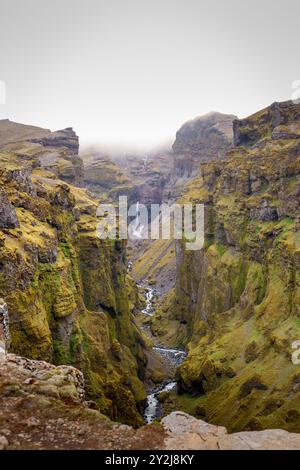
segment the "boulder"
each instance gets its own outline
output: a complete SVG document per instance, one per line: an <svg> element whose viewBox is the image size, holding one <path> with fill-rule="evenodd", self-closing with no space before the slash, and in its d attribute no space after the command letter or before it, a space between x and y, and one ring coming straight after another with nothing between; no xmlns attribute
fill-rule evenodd
<svg viewBox="0 0 300 470"><path fill-rule="evenodd" d="M204 421L195 418L183 412L174 412L162 419L162 424L166 432L165 444L166 450L295 450L300 448L300 434L290 433L284 430L277 429L273 429L261 431L253 431L228 434L225 427L209 424Z"/></svg>
<svg viewBox="0 0 300 470"><path fill-rule="evenodd" d="M0 189L0 228L4 228L11 229L15 228L19 226L19 224L15 209L9 200L6 192L2 189Z"/></svg>

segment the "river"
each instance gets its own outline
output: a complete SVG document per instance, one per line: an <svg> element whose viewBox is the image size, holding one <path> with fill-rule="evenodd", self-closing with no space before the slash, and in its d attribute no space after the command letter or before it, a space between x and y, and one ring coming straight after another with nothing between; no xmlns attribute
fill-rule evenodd
<svg viewBox="0 0 300 470"><path fill-rule="evenodd" d="M160 415L161 405L158 398L160 393L172 390L178 385L174 380L168 379L150 391L147 397L147 404L144 413L145 422L148 424ZM178 367L182 363L186 356L186 352L179 349L172 349L166 348L157 343L152 349L158 354L170 365L174 367ZM145 307L141 313L148 316L152 316L154 312L153 300L156 293L154 288L147 286L147 287L139 285L138 287L145 289L145 299L146 303Z"/></svg>

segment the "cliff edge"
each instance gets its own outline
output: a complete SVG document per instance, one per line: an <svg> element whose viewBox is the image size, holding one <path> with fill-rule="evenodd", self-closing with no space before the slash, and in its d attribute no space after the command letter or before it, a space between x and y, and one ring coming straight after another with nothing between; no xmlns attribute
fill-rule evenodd
<svg viewBox="0 0 300 470"><path fill-rule="evenodd" d="M274 430L228 434L224 427L211 425L182 412L174 412L164 418L161 427L155 424L144 426L136 430L129 426L113 422L94 409L92 403L85 400L83 373L70 366L55 366L43 361L35 361L11 354L7 355L0 353L0 450L82 449L133 449L204 450L217 450L296 449L300 449L300 435L280 430Z"/></svg>

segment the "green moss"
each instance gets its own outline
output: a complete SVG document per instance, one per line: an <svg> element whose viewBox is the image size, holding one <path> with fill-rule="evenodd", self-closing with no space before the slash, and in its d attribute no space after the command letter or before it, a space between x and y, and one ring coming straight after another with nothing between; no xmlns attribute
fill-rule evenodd
<svg viewBox="0 0 300 470"><path fill-rule="evenodd" d="M296 138L289 138L291 129L283 130L288 133L282 141L270 139L272 129L263 121L257 128L261 140L258 146L233 148L228 155L228 160L222 165L217 179L209 163L202 168L203 184L210 206L207 210L205 245L201 253L186 253L183 246L179 244L175 311L169 321L170 329L174 318L186 319L187 323L185 343L189 352L187 359L178 369L177 376L181 394L177 395L173 391L164 404L165 412L181 409L194 414L204 416L208 422L225 425L231 432L246 429L281 428L294 431L299 430L299 421L293 411L299 409L299 394L292 378L296 371L291 359L291 344L300 335L298 322L300 293L299 258L298 252L300 240L297 199L299 168ZM201 186L197 180L193 189L187 191L184 199L196 201L203 194ZM268 113L264 111L258 116L254 116L246 133L257 126L257 121L267 119ZM164 330L168 330L168 324L164 324Z"/></svg>
<svg viewBox="0 0 300 470"><path fill-rule="evenodd" d="M95 231L97 220L94 215L97 204L84 190L61 182L45 172L35 172L35 183L40 191L37 199L19 192L17 187L8 187L16 205L23 204L17 209L21 229L16 229L0 237L0 255L4 269L0 274L1 295L7 301L11 318L12 351L30 358L46 360L58 364L71 364L84 371L87 387L87 397L97 401L101 410L111 417L136 426L142 423L141 404L145 399L145 389L142 381L146 363L144 352L145 345L134 321L126 287L125 242L103 241L98 239ZM112 381L114 393L109 389ZM130 295L134 295L131 287Z"/></svg>
<svg viewBox="0 0 300 470"><path fill-rule="evenodd" d="M64 347L61 343L61 342L57 340L53 340L53 362L56 364L68 364L71 362L70 361Z"/></svg>

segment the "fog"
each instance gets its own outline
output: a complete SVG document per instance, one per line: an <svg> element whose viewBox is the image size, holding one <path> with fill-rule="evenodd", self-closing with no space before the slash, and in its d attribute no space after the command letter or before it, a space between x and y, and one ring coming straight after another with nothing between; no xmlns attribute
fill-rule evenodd
<svg viewBox="0 0 300 470"><path fill-rule="evenodd" d="M300 78L298 46L300 42L300 3L296 0L252 0L248 3L235 0L84 0L1 0L0 7L1 26L0 31L1 49L0 80L6 84L6 104L0 104L0 117L53 129L71 126L76 130L83 146L100 145L140 149L152 147L160 143L173 140L177 129L187 120L214 110L244 117L273 102L290 99L292 82Z"/></svg>

